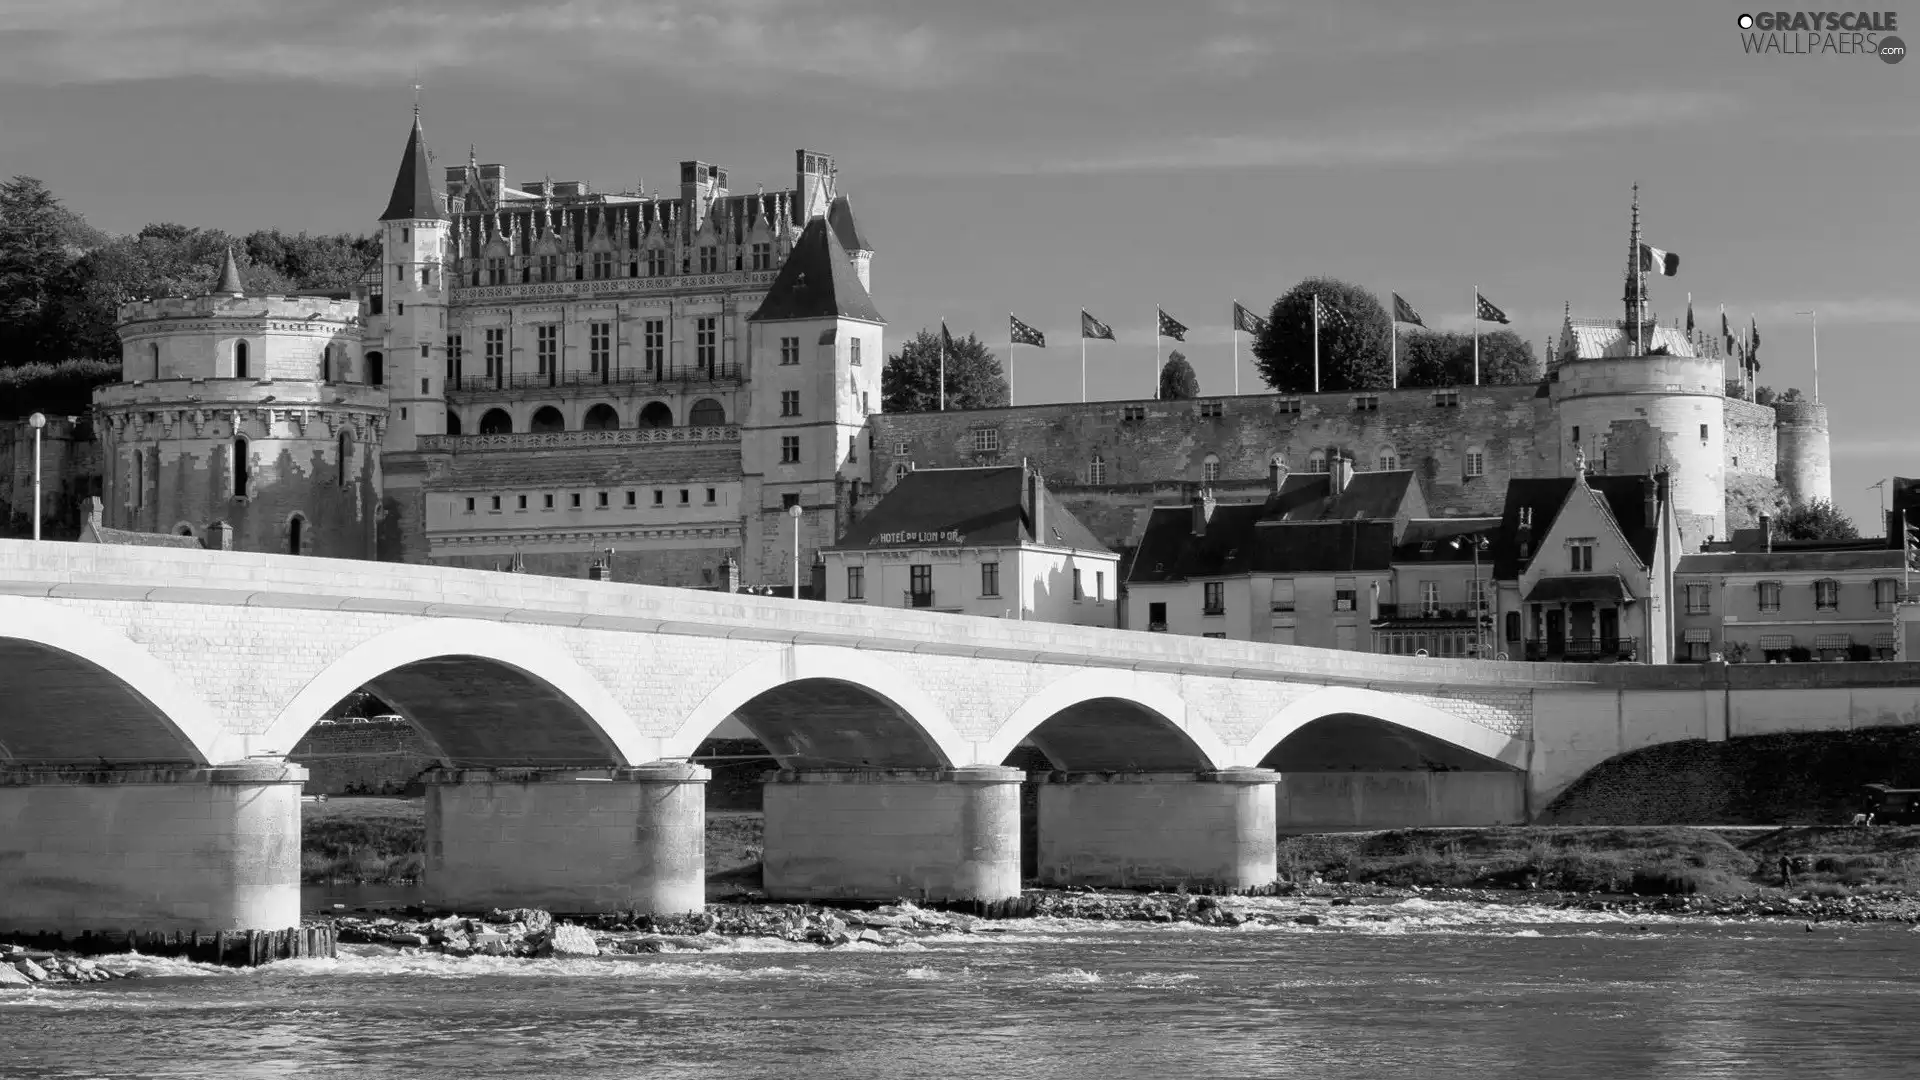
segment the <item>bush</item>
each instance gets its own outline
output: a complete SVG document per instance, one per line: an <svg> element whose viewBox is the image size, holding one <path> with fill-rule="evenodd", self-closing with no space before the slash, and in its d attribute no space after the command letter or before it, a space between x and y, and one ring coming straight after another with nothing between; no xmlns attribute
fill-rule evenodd
<svg viewBox="0 0 1920 1080"><path fill-rule="evenodd" d="M118 381L120 377L120 363L112 361L88 360L69 360L58 364L32 363L0 369L0 418L8 419L27 416L36 411L56 415L86 415L91 411L92 391L99 386Z"/></svg>

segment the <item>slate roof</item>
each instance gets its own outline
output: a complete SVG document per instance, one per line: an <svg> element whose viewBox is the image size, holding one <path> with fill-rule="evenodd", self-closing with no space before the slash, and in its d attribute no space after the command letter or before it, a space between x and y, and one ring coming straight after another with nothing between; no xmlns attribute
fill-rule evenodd
<svg viewBox="0 0 1920 1080"><path fill-rule="evenodd" d="M825 217L816 217L806 225L759 308L748 321L772 321L843 317L884 325L885 321L860 282L845 248Z"/></svg>
<svg viewBox="0 0 1920 1080"><path fill-rule="evenodd" d="M1049 491L1043 490L1043 537L1035 537L1026 501L1026 469L1015 467L923 469L908 473L839 539L835 550L889 547L876 539L884 533L959 531L968 546L1003 546L1030 545L1114 554Z"/></svg>
<svg viewBox="0 0 1920 1080"><path fill-rule="evenodd" d="M1355 472L1339 496L1329 498L1330 476L1323 474L1290 475L1283 483L1279 493L1268 500L1269 518L1293 522L1344 519L1394 519L1399 517L1413 483L1413 473L1407 470L1385 472Z"/></svg>
<svg viewBox="0 0 1920 1080"><path fill-rule="evenodd" d="M1794 550L1777 547L1772 553L1762 551L1695 553L1681 556L1676 566L1675 575L1808 572L1832 572L1881 569L1897 574L1902 568L1902 551L1891 548L1840 550Z"/></svg>
<svg viewBox="0 0 1920 1080"><path fill-rule="evenodd" d="M223 266L219 279L212 291L215 295L244 296L244 291L237 265L230 244L226 249Z"/></svg>
<svg viewBox="0 0 1920 1080"><path fill-rule="evenodd" d="M1266 508L1262 503L1217 503L1209 517L1203 536L1192 536L1193 511L1189 505L1152 508L1125 580L1140 583L1248 573L1255 569L1257 550L1253 533Z"/></svg>
<svg viewBox="0 0 1920 1080"><path fill-rule="evenodd" d="M429 161L419 118L416 113L414 121L386 210L380 217L381 221L416 219L448 219L443 190Z"/></svg>
<svg viewBox="0 0 1920 1080"><path fill-rule="evenodd" d="M835 198L829 207L828 220L838 240L847 251L873 251L873 247L866 239L852 210L848 196L840 195Z"/></svg>
<svg viewBox="0 0 1920 1080"><path fill-rule="evenodd" d="M1592 319L1567 319L1555 354L1561 359L1625 358L1634 354L1624 322ZM1663 347L1673 356L1694 357L1696 352L1683 330L1669 326L1659 326L1649 323L1643 324L1642 337L1647 354Z"/></svg>
<svg viewBox="0 0 1920 1080"><path fill-rule="evenodd" d="M1472 563L1474 551L1464 542L1457 548L1450 542L1460 537L1483 536L1488 540L1488 550L1480 554L1481 564L1492 566L1493 545L1502 519L1495 517L1477 518L1422 518L1409 521L1394 549L1394 562L1399 563Z"/></svg>
<svg viewBox="0 0 1920 1080"><path fill-rule="evenodd" d="M1571 477L1513 479L1508 484L1507 500L1493 545L1495 578L1507 580L1517 579L1540 553L1542 540L1550 534L1555 520L1575 489L1576 479ZM1587 485L1602 501L1628 544L1643 566L1651 564L1658 540L1658 522L1646 519L1643 475L1587 476ZM1532 509L1531 550L1524 560L1519 555L1519 523L1522 509ZM1665 502L1667 477L1663 474L1654 479Z"/></svg>

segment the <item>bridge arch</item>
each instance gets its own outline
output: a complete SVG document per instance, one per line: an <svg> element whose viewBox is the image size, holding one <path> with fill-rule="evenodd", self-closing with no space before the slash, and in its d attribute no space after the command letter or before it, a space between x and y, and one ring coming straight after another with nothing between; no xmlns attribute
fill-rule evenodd
<svg viewBox="0 0 1920 1080"><path fill-rule="evenodd" d="M0 596L0 719L0 759L31 763L165 763L216 764L231 758L220 716L202 695L185 684L148 651L111 626L68 607L32 597Z"/></svg>
<svg viewBox="0 0 1920 1080"><path fill-rule="evenodd" d="M572 766L640 763L656 759L655 740L641 736L625 709L601 683L560 646L515 627L465 619L434 619L413 623L369 639L327 665L288 702L265 734L251 741L263 753L287 754L325 713L348 694L366 686L413 721L436 754L455 766L522 765Z"/></svg>
<svg viewBox="0 0 1920 1080"><path fill-rule="evenodd" d="M984 747L980 764L1000 764L1024 741L1032 741L1057 768L1069 771L1196 771L1214 769L1229 763L1232 756L1208 724L1191 722L1185 699L1168 682L1133 672L1088 669L1056 680L1022 704Z"/></svg>
<svg viewBox="0 0 1920 1080"><path fill-rule="evenodd" d="M940 705L912 679L869 652L831 647L795 645L763 657L725 679L699 703L664 747L663 757L686 758L728 717L737 717L783 765L791 767L939 768L972 763L969 744L954 731Z"/></svg>
<svg viewBox="0 0 1920 1080"><path fill-rule="evenodd" d="M1318 689L1280 710L1245 747L1245 765L1258 765L1276 752L1287 740L1318 721L1348 717L1363 718L1408 731L1512 769L1525 770L1528 766L1528 744L1525 740L1468 720L1422 701L1395 694L1365 688L1332 686Z"/></svg>

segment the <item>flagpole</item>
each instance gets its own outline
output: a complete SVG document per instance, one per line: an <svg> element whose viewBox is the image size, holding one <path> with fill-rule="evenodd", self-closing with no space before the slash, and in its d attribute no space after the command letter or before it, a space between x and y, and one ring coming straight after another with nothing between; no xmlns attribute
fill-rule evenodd
<svg viewBox="0 0 1920 1080"><path fill-rule="evenodd" d="M1086 338L1083 326L1081 335L1080 366L1081 400L1083 404L1087 401L1086 382Z"/></svg>
<svg viewBox="0 0 1920 1080"><path fill-rule="evenodd" d="M946 401L945 378L945 344L947 336L946 324L943 317L941 340L939 346L939 411L944 411Z"/></svg>
<svg viewBox="0 0 1920 1080"><path fill-rule="evenodd" d="M1480 295L1475 285L1474 290L1474 302L1472 311L1473 327L1473 384L1476 388L1479 384L1480 362L1478 326L1480 320L1478 313Z"/></svg>
<svg viewBox="0 0 1920 1080"><path fill-rule="evenodd" d="M1313 335L1313 389L1315 394L1320 393L1320 370L1319 341L1320 307L1316 293L1312 295Z"/></svg>
<svg viewBox="0 0 1920 1080"><path fill-rule="evenodd" d="M1009 320L1009 350L1007 368L1007 373L1009 388L1009 407L1016 403L1014 388L1014 333L1012 328L1015 316L1010 311Z"/></svg>
<svg viewBox="0 0 1920 1080"><path fill-rule="evenodd" d="M1398 319L1390 317L1390 387L1397 390L1397 335Z"/></svg>
<svg viewBox="0 0 1920 1080"><path fill-rule="evenodd" d="M1160 395L1159 377L1161 368L1160 350L1161 342L1159 331L1159 310L1156 302L1156 313L1153 324L1154 344L1155 353L1152 384L1154 398L1158 399ZM1816 397L1817 395L1817 381L1816 383Z"/></svg>
<svg viewBox="0 0 1920 1080"><path fill-rule="evenodd" d="M1239 329L1237 319L1230 329L1232 345L1233 392L1235 396L1239 396L1238 365L1238 339ZM1237 297L1234 301L1236 318L1238 313Z"/></svg>

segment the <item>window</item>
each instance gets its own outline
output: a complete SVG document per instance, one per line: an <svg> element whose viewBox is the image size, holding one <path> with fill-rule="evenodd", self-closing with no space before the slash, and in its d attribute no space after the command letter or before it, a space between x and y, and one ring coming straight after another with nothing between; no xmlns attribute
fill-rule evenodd
<svg viewBox="0 0 1920 1080"><path fill-rule="evenodd" d="M1423 614L1429 616L1436 615L1440 608L1439 587L1439 582L1432 580L1420 581L1421 609Z"/></svg>
<svg viewBox="0 0 1920 1080"><path fill-rule="evenodd" d="M757 242L752 245L752 268L757 271L767 270L771 268L772 252L772 244L767 242Z"/></svg>
<svg viewBox="0 0 1920 1080"><path fill-rule="evenodd" d="M1703 423L1699 426L1700 440L1703 445L1707 445L1710 439L1709 430L1709 425Z"/></svg>
<svg viewBox="0 0 1920 1080"><path fill-rule="evenodd" d="M1334 596L1334 611L1339 612L1351 612L1356 609L1357 601L1357 590L1351 587L1336 589Z"/></svg>
<svg viewBox="0 0 1920 1080"><path fill-rule="evenodd" d="M505 257L490 257L485 260L486 272L486 280L488 285L503 285L508 283L506 261Z"/></svg>
<svg viewBox="0 0 1920 1080"><path fill-rule="evenodd" d="M606 509L609 505L610 496L608 492L604 491L597 492L597 507Z"/></svg>
<svg viewBox="0 0 1920 1080"><path fill-rule="evenodd" d="M1484 577L1470 579L1467 583L1467 594L1469 606L1476 616L1484 616L1490 609L1493 581Z"/></svg>
<svg viewBox="0 0 1920 1080"><path fill-rule="evenodd" d="M710 245L703 245L698 250L699 272L703 274L711 274L719 271L719 253L717 247Z"/></svg>
<svg viewBox="0 0 1920 1080"><path fill-rule="evenodd" d="M648 319L644 321L643 336L643 358L646 371L657 374L663 371L665 356L665 325L663 319Z"/></svg>
<svg viewBox="0 0 1920 1080"><path fill-rule="evenodd" d="M338 437L337 450L337 485L343 488L347 487L349 480L352 445L350 432L343 431Z"/></svg>
<svg viewBox="0 0 1920 1080"><path fill-rule="evenodd" d="M796 337L781 337L780 342L780 359L779 363L783 366L794 366L800 364L800 339Z"/></svg>
<svg viewBox="0 0 1920 1080"><path fill-rule="evenodd" d="M713 371L717 360L717 318L709 316L696 318L696 362L700 370L709 372Z"/></svg>
<svg viewBox="0 0 1920 1080"><path fill-rule="evenodd" d="M1276 613L1287 613L1294 612L1296 608L1295 582L1291 579L1279 579L1272 582L1270 610Z"/></svg>
<svg viewBox="0 0 1920 1080"><path fill-rule="evenodd" d="M1460 404L1460 395L1458 389L1442 389L1434 392L1434 407L1451 408L1457 408Z"/></svg>
<svg viewBox="0 0 1920 1080"><path fill-rule="evenodd" d="M149 347L149 356L151 367L151 378L156 380L160 378L160 349L158 343L151 343Z"/></svg>
<svg viewBox="0 0 1920 1080"><path fill-rule="evenodd" d="M528 498L525 494L517 496L516 509L523 511L528 508Z"/></svg>
<svg viewBox="0 0 1920 1080"><path fill-rule="evenodd" d="M1521 614L1517 611L1509 611L1504 615L1505 629L1505 639L1510 642L1519 642L1521 633Z"/></svg>
<svg viewBox="0 0 1920 1080"><path fill-rule="evenodd" d="M594 322L589 324L589 372L606 376L611 371L611 322Z"/></svg>
<svg viewBox="0 0 1920 1080"><path fill-rule="evenodd" d="M1897 605L1899 596L1899 582L1894 579L1875 579L1874 584L1875 605L1877 610L1886 611L1891 610Z"/></svg>
<svg viewBox="0 0 1920 1080"><path fill-rule="evenodd" d="M800 440L798 436L782 436L780 447L780 462L784 464L793 464L800 462Z"/></svg>
<svg viewBox="0 0 1920 1080"><path fill-rule="evenodd" d="M378 281L369 282L368 289L369 315L379 315L383 314L384 285Z"/></svg>
<svg viewBox="0 0 1920 1080"><path fill-rule="evenodd" d="M247 440L243 438L234 438L231 449L231 462L233 486L233 495L237 498L246 498L249 494L250 466Z"/></svg>
<svg viewBox="0 0 1920 1080"><path fill-rule="evenodd" d="M497 387L505 374L505 328L489 328L484 331L484 342L483 346L486 378L494 379Z"/></svg>
<svg viewBox="0 0 1920 1080"><path fill-rule="evenodd" d="M1685 660L1692 662L1707 662L1710 658L1711 640L1699 640L1689 636L1685 642L1686 651Z"/></svg>
<svg viewBox="0 0 1920 1080"><path fill-rule="evenodd" d="M1286 414L1299 414L1302 410L1302 399L1298 397L1281 397L1275 401L1275 409L1277 413Z"/></svg>
<svg viewBox="0 0 1920 1080"><path fill-rule="evenodd" d="M910 452L910 444L908 440L901 439L896 441L893 445L893 454L896 456L904 456Z"/></svg>
<svg viewBox="0 0 1920 1080"><path fill-rule="evenodd" d="M717 502L717 489L713 487L707 487L705 490L705 501L707 505L715 505Z"/></svg>
<svg viewBox="0 0 1920 1080"><path fill-rule="evenodd" d="M609 279L614 276L613 265L613 254L609 252L595 252L592 257L593 275L594 279Z"/></svg>
<svg viewBox="0 0 1920 1080"><path fill-rule="evenodd" d="M679 489L679 503L683 506L690 505L690 489Z"/></svg>
<svg viewBox="0 0 1920 1080"><path fill-rule="evenodd" d="M1328 473L1328 460L1324 451L1316 450L1309 453L1306 471L1311 474L1323 474Z"/></svg>
<svg viewBox="0 0 1920 1080"><path fill-rule="evenodd" d="M394 264L396 282L404 282L406 279L406 267L402 264Z"/></svg>
<svg viewBox="0 0 1920 1080"><path fill-rule="evenodd" d="M799 396L799 391L781 391L780 400L780 417L796 417L800 415Z"/></svg>
<svg viewBox="0 0 1920 1080"><path fill-rule="evenodd" d="M972 431L972 448L975 453L992 453L999 451L999 431L995 428L977 428Z"/></svg>
<svg viewBox="0 0 1920 1080"><path fill-rule="evenodd" d="M1095 454L1089 463L1088 482L1092 485L1102 485L1106 483L1106 463L1101 455Z"/></svg>
<svg viewBox="0 0 1920 1080"><path fill-rule="evenodd" d="M661 489L654 489L652 493L653 499L653 504L657 507L664 506L664 491Z"/></svg>
<svg viewBox="0 0 1920 1080"><path fill-rule="evenodd" d="M864 600L864 566L848 566L846 570L846 599L851 600Z"/></svg>
<svg viewBox="0 0 1920 1080"><path fill-rule="evenodd" d="M1376 467L1379 472L1394 471L1399 470L1399 459L1396 451L1390 448L1380 450L1376 459Z"/></svg>
<svg viewBox="0 0 1920 1080"><path fill-rule="evenodd" d="M543 509L550 510L554 509L555 505L555 496L550 493L543 495Z"/></svg>
<svg viewBox="0 0 1920 1080"><path fill-rule="evenodd" d="M1574 425L1571 427L1570 438L1571 443L1577 447L1580 443L1581 437L1581 429L1579 425Z"/></svg>
<svg viewBox="0 0 1920 1080"><path fill-rule="evenodd" d="M249 367L248 346L245 341L236 341L234 348L234 377L242 379L249 377Z"/></svg>
<svg viewBox="0 0 1920 1080"><path fill-rule="evenodd" d="M926 564L910 565L910 598L913 607L931 607L933 594L931 575L931 566Z"/></svg>
<svg viewBox="0 0 1920 1080"><path fill-rule="evenodd" d="M861 339L856 337L850 339L850 366L862 366L862 356Z"/></svg>
<svg viewBox="0 0 1920 1080"><path fill-rule="evenodd" d="M1568 543L1570 558L1570 571L1575 572L1589 572L1593 570L1594 538L1572 538Z"/></svg>
<svg viewBox="0 0 1920 1080"><path fill-rule="evenodd" d="M501 497L497 495L490 497L490 511L497 512L501 510Z"/></svg>
<svg viewBox="0 0 1920 1080"><path fill-rule="evenodd" d="M1225 610L1224 599L1224 582L1215 581L1203 583L1203 615L1223 615Z"/></svg>
<svg viewBox="0 0 1920 1080"><path fill-rule="evenodd" d="M401 240L402 244L410 243L410 228L406 227L401 227Z"/></svg>
<svg viewBox="0 0 1920 1080"><path fill-rule="evenodd" d="M536 327L536 338L537 374L547 376L551 380L557 377L558 367L559 328L558 324L544 324Z"/></svg>
<svg viewBox="0 0 1920 1080"><path fill-rule="evenodd" d="M476 499L472 497L465 498L465 511L468 513L474 513L476 510Z"/></svg>
<svg viewBox="0 0 1920 1080"><path fill-rule="evenodd" d="M430 378L422 377L421 382L420 391L422 395L426 395L430 394ZM423 351L426 349L423 346Z"/></svg>
<svg viewBox="0 0 1920 1080"><path fill-rule="evenodd" d="M891 474L894 480L897 481L909 474L912 470L911 464L906 462L898 462L892 467Z"/></svg>
<svg viewBox="0 0 1920 1080"><path fill-rule="evenodd" d="M538 257L538 281L543 282L555 282L558 278L558 254L546 254Z"/></svg>
<svg viewBox="0 0 1920 1080"><path fill-rule="evenodd" d="M1757 584L1758 602L1758 609L1763 612L1776 612L1780 611L1782 589L1779 581L1762 581Z"/></svg>
<svg viewBox="0 0 1920 1080"><path fill-rule="evenodd" d="M457 387L462 377L463 357L463 349L462 336L458 334L449 334L446 339L446 378L448 383Z"/></svg>
<svg viewBox="0 0 1920 1080"><path fill-rule="evenodd" d="M423 290L432 288L432 281L433 267L430 265L421 267L419 272L420 280L420 286Z"/></svg>
<svg viewBox="0 0 1920 1080"><path fill-rule="evenodd" d="M1143 421L1146 417L1146 407L1142 405L1128 405L1123 407L1123 420L1128 422Z"/></svg>
<svg viewBox="0 0 1920 1080"><path fill-rule="evenodd" d="M1075 567L1072 571L1072 591L1073 602L1078 603L1082 602L1084 598L1082 579L1082 571Z"/></svg>
<svg viewBox="0 0 1920 1080"><path fill-rule="evenodd" d="M1201 401L1198 406L1198 413L1201 418L1219 418L1223 416L1223 403L1219 401Z"/></svg>
<svg viewBox="0 0 1920 1080"><path fill-rule="evenodd" d="M575 509L580 509L582 502L582 498L579 492L570 493L570 508Z"/></svg>
<svg viewBox="0 0 1920 1080"><path fill-rule="evenodd" d="M1363 395L1356 395L1353 399L1353 406L1355 411L1378 411L1379 403L1378 395L1367 394Z"/></svg>
<svg viewBox="0 0 1920 1080"><path fill-rule="evenodd" d="M800 505L800 497L799 493L790 492L781 494L781 509L787 510Z"/></svg>
<svg viewBox="0 0 1920 1080"><path fill-rule="evenodd" d="M1838 609L1838 598L1839 582L1829 579L1825 579L1814 582L1814 590L1816 610L1823 611L1833 611Z"/></svg>
<svg viewBox="0 0 1920 1080"><path fill-rule="evenodd" d="M637 504L637 492L630 490L625 493L625 503L627 507L635 507Z"/></svg>
<svg viewBox="0 0 1920 1080"><path fill-rule="evenodd" d="M1148 604L1148 630L1154 632L1164 632L1167 627L1167 621L1166 612L1167 606L1165 602L1153 602Z"/></svg>
<svg viewBox="0 0 1920 1080"><path fill-rule="evenodd" d="M667 253L660 249L651 249L646 252L646 275L650 277L666 276L668 272L668 262Z"/></svg>
<svg viewBox="0 0 1920 1080"><path fill-rule="evenodd" d="M145 455L143 451L136 449L133 453L128 478L132 506L137 509L144 505L144 492L146 484Z"/></svg>
<svg viewBox="0 0 1920 1080"><path fill-rule="evenodd" d="M1475 478L1483 476L1485 472L1485 456L1483 451L1476 447L1466 450L1464 474L1467 478Z"/></svg>
<svg viewBox="0 0 1920 1080"><path fill-rule="evenodd" d="M847 459L849 463L858 463L858 436L850 436L848 444Z"/></svg>
<svg viewBox="0 0 1920 1080"><path fill-rule="evenodd" d="M999 597L999 562L986 562L981 564L981 596L986 597Z"/></svg>
<svg viewBox="0 0 1920 1080"><path fill-rule="evenodd" d="M1686 587L1686 610L1688 614L1707 614L1711 612L1710 595L1710 585L1703 583L1688 583Z"/></svg>
<svg viewBox="0 0 1920 1080"><path fill-rule="evenodd" d="M297 514L288 521L288 549L290 554L298 555L302 553L304 538L304 518Z"/></svg>
<svg viewBox="0 0 1920 1080"><path fill-rule="evenodd" d="M1095 571L1095 580L1094 598L1097 604L1104 604L1105 595L1104 584L1104 571Z"/></svg>
<svg viewBox="0 0 1920 1080"><path fill-rule="evenodd" d="M1217 455L1209 453L1202 463L1202 480L1209 483L1217 481L1220 476L1220 464Z"/></svg>

